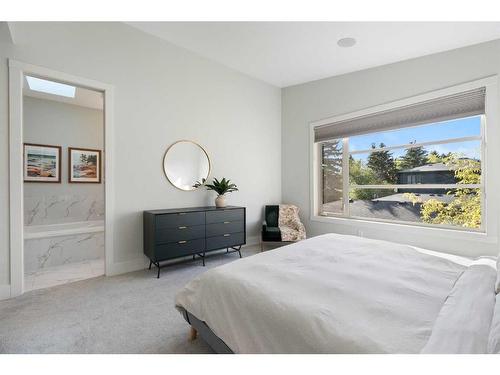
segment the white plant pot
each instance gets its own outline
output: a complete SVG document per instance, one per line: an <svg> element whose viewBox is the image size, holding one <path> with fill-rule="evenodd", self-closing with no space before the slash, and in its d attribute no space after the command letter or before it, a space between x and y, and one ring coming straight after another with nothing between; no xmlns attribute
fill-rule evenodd
<svg viewBox="0 0 500 375"><path fill-rule="evenodd" d="M218 195L216 199L215 200L215 204L217 208L221 208L226 207L226 203L225 196L223 195Z"/></svg>

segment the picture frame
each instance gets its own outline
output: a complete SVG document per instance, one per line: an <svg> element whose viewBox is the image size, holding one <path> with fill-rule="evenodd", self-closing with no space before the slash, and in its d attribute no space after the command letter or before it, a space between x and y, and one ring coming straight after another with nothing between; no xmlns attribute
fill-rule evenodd
<svg viewBox="0 0 500 375"><path fill-rule="evenodd" d="M61 146L29 143L23 143L23 178L24 182L60 183L61 183Z"/></svg>
<svg viewBox="0 0 500 375"><path fill-rule="evenodd" d="M68 147L68 183L101 183L101 167L102 163L101 158L101 150L95 149Z"/></svg>

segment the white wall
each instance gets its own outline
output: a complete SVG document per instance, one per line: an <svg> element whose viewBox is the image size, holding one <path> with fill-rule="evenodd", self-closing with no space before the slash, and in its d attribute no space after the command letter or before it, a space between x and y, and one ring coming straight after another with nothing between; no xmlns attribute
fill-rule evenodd
<svg viewBox="0 0 500 375"><path fill-rule="evenodd" d="M281 201L281 98L279 89L241 74L123 24L115 23L24 23L17 26L15 35L16 45L5 43L6 35L0 36L0 172L1 178L0 193L0 285L9 283L8 211L8 174L7 57L115 85L115 216L115 261L138 265L142 259L142 211L147 209L180 207L213 204L214 195L204 190L183 193L169 184L162 171L163 153L170 144L180 139L191 139L198 142L206 148L213 165L212 176L231 178L241 189L229 196L229 204L247 206L248 241L256 241L263 205Z"/></svg>
<svg viewBox="0 0 500 375"><path fill-rule="evenodd" d="M31 143L61 146L61 183L46 183L24 182L24 219L25 225L34 225L104 219L104 183L68 183L68 147L95 149L103 150L103 111L55 101L23 96L23 135L25 143Z"/></svg>
<svg viewBox="0 0 500 375"><path fill-rule="evenodd" d="M296 204L301 208L301 215L311 236L331 232L356 234L361 225L347 222L325 223L310 220L309 133L309 122L355 111L404 98L478 79L500 73L500 40L357 72L289 87L282 90L282 198L284 202ZM428 229L423 230L393 225L381 224L374 226L366 226L362 228L363 236L402 242L432 249L467 255L498 254L498 241L494 232L487 239L476 236L464 236L455 232ZM488 161L488 174L492 179L489 189L488 208L496 219L499 211L498 202L500 198L498 173L495 168L500 147L500 129L497 121L488 121L488 154L496 156Z"/></svg>

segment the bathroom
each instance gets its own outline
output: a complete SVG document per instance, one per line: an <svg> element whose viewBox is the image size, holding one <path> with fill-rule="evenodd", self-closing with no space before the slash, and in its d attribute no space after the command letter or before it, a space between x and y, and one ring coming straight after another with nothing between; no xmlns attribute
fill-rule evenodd
<svg viewBox="0 0 500 375"><path fill-rule="evenodd" d="M24 76L23 92L24 213L24 290L29 291L105 275L104 249L104 174L102 169L104 154L104 132L103 93L37 77Z"/></svg>

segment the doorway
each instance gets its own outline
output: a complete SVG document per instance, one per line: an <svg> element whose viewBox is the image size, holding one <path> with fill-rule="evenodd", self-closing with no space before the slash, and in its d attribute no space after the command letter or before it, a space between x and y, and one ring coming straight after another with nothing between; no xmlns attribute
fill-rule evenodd
<svg viewBox="0 0 500 375"><path fill-rule="evenodd" d="M112 153L112 107L113 89L110 85L15 61L9 60L10 158L10 226L11 298L26 291L62 284L109 273L113 251L111 216L113 206L111 165Z"/></svg>

